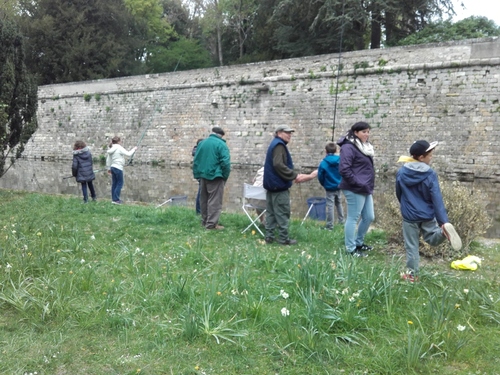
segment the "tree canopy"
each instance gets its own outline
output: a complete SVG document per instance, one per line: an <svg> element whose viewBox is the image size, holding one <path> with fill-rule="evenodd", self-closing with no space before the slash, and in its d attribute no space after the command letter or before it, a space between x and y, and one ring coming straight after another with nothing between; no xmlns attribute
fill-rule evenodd
<svg viewBox="0 0 500 375"><path fill-rule="evenodd" d="M27 66L36 75L38 83L43 84L77 81L208 67L209 66L261 61L408 44L496 35L495 26L487 19L475 19L453 23L444 19L454 14L453 0L172 0L4 0L10 17L16 17L26 38Z"/></svg>
<svg viewBox="0 0 500 375"><path fill-rule="evenodd" d="M398 45L403 45L418 44L440 42L455 40L478 38L496 36L500 36L500 27L495 24L495 22L484 17L477 17L473 16L453 23L449 20L431 23L418 32L410 35L399 42Z"/></svg>

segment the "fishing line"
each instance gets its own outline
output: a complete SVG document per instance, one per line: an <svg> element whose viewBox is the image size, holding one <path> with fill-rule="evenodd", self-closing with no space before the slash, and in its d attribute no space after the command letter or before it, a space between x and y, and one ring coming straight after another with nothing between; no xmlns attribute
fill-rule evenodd
<svg viewBox="0 0 500 375"><path fill-rule="evenodd" d="M153 114L152 115L148 124L144 130L136 146L138 148L142 141L147 131L150 127L152 124L156 114L162 102L163 101L159 100L154 108ZM130 158L126 164L126 166L128 166L132 164L134 158L137 151L136 149L136 151ZM163 99L164 94L163 96L159 99Z"/></svg>
<svg viewBox="0 0 500 375"><path fill-rule="evenodd" d="M334 141L335 135L336 119L337 105L338 99L339 83L339 79L341 67L342 48L343 40L344 29L345 21L344 23L345 11L345 0L343 0L342 5L342 20L340 36L339 49L338 65L336 81L335 99L333 116L332 135L332 141Z"/></svg>

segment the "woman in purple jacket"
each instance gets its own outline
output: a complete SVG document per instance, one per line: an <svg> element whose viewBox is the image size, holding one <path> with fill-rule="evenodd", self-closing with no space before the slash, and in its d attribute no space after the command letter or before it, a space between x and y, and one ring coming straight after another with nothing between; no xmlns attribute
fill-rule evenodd
<svg viewBox="0 0 500 375"><path fill-rule="evenodd" d="M374 188L375 173L373 160L374 152L373 146L368 142L371 126L365 122L357 122L351 128L344 137L337 142L341 147L339 171L342 177L339 187L343 192L346 199L347 207L347 216L345 224L345 241L346 251L353 256L358 257L367 257L366 251L372 250L372 247L364 244L364 238L374 217L373 198L372 196ZM359 224L356 233L356 227L359 220Z"/></svg>

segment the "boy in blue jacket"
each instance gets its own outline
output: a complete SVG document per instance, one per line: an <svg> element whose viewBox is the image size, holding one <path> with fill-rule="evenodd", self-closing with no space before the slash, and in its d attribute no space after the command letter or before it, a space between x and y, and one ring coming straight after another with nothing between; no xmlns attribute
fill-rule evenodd
<svg viewBox="0 0 500 375"><path fill-rule="evenodd" d="M332 230L333 228L334 217L333 210L334 204L337 211L337 219L340 225L344 222L343 210L341 202L341 192L338 187L341 181L341 177L339 170L340 157L335 154L337 148L334 142L328 142L325 147L326 157L321 162L318 168L318 179L320 183L324 188L326 192L326 222L325 229Z"/></svg>
<svg viewBox="0 0 500 375"><path fill-rule="evenodd" d="M432 246L437 246L447 239L454 250L460 250L462 246L461 240L454 227L450 224L444 204L436 172L429 166L433 156L433 151L439 142L428 143L424 140L418 140L409 149L411 157L403 156L397 161L405 163L396 174L396 194L400 204L400 208L403 219L403 230L404 244L406 252L408 272L402 275L403 279L413 282L417 280L417 276L419 269L419 239L421 233L425 242Z"/></svg>

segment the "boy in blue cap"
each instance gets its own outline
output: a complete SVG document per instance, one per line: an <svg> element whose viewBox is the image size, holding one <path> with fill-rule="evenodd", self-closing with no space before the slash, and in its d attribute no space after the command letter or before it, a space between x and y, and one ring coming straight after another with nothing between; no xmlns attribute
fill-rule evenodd
<svg viewBox="0 0 500 375"><path fill-rule="evenodd" d="M424 140L417 140L409 149L411 157L403 156L397 162L406 162L396 174L396 194L400 204L400 208L403 219L403 230L404 244L406 252L408 272L402 275L403 279L413 282L418 279L419 263L419 239L421 233L425 242L432 246L437 246L447 239L454 250L459 251L462 246L462 242L453 225L449 221L443 200L436 172L430 166L433 155L433 151L439 142L428 143Z"/></svg>

